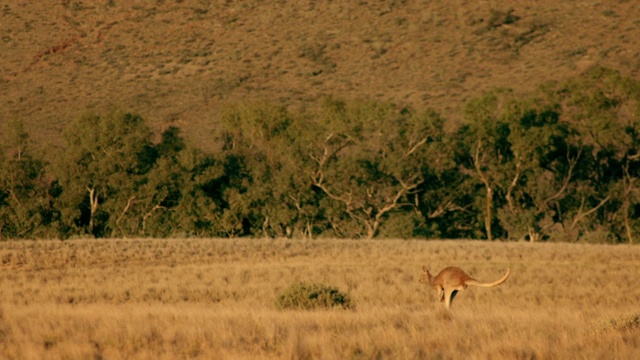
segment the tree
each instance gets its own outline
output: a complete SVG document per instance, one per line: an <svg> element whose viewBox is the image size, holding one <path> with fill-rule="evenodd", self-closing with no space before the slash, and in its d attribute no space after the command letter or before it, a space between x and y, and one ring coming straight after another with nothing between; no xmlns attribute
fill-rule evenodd
<svg viewBox="0 0 640 360"><path fill-rule="evenodd" d="M443 169L431 169L427 167L423 170L425 180L418 188L419 201L417 206L424 220L424 227L418 231L420 236L428 237L457 239L462 238L475 238L483 236L477 231L481 227L478 223L476 214L473 207L478 189L474 178L458 168L456 159L450 146L445 144L446 155ZM446 135L445 142L454 139L450 136Z"/></svg>
<svg viewBox="0 0 640 360"><path fill-rule="evenodd" d="M617 238L626 238L628 242L633 242L633 228L637 226L638 192L636 184L640 171L639 141L638 136L640 129L640 82L630 79L613 70L597 67L581 76L571 79L551 87L552 93L562 105L566 120L580 134L579 140L584 148L584 155L579 166L580 171L577 175L573 196L574 210L568 213L565 221L567 230L582 233L595 230L595 226L611 231ZM598 220L586 222L588 218Z"/></svg>
<svg viewBox="0 0 640 360"><path fill-rule="evenodd" d="M2 140L0 148L0 237L17 238L50 237L55 231L51 228L57 219L58 213L52 206L51 197L56 194L51 181L47 176L45 170L47 163L33 149L28 133L24 129L23 123L19 121L11 121L8 127L8 131Z"/></svg>
<svg viewBox="0 0 640 360"><path fill-rule="evenodd" d="M109 236L118 231L118 222L130 209L142 180L141 176L150 169L155 160L155 156L151 142L151 133L141 116L114 111L104 115L93 114L76 118L64 131L65 146L55 165L58 178L64 190L61 196L61 206L64 207L63 220L72 228L76 227L87 233L97 237Z"/></svg>
<svg viewBox="0 0 640 360"><path fill-rule="evenodd" d="M223 197L225 202L224 207L223 222L231 229L235 229L231 235L237 235L240 230L245 234L261 234L265 236L284 236L291 237L296 227L306 236L311 236L311 229L303 230L301 224L305 216L305 204L309 196L310 184L301 173L295 157L293 144L295 140L292 128L296 119L290 115L286 107L262 102L257 102L246 105L229 104L221 113L221 128L218 138L222 145L221 160L226 170Z"/></svg>
<svg viewBox="0 0 640 360"><path fill-rule="evenodd" d="M324 103L321 115L313 126L316 130L299 140L300 152L306 159L306 169L313 169L310 174L314 187L321 190L333 203L339 205L340 212L330 209L328 221L339 236L359 236L370 238L376 236L382 223L393 213L402 213L403 209L414 210L417 200L417 189L424 181L423 166L438 168L446 159L446 152L442 151L443 121L434 111L416 113L409 109L397 109L392 105L373 102L361 103L351 106L335 99L327 98Z"/></svg>
<svg viewBox="0 0 640 360"><path fill-rule="evenodd" d="M487 93L480 97L472 100L466 105L464 113L464 123L457 135L459 142L458 147L458 158L462 166L461 170L477 179L483 185L485 192L483 204L484 224L487 240L493 240L494 207L494 194L499 184L504 182L505 168L519 162L514 160L514 154L511 149L508 140L510 129L504 113L508 110L511 92L505 89L498 89Z"/></svg>
<svg viewBox="0 0 640 360"><path fill-rule="evenodd" d="M535 98L522 99L509 102L509 110L505 112L505 120L509 127L509 134L506 140L512 157L510 162L504 164L503 170L505 175L500 187L506 203L497 212L502 225L512 239L523 239L528 236L531 242L537 241L547 234L563 211L558 211L560 202L568 196L571 183L574 177L575 168L582 152L581 148L571 144L575 135L565 123L560 122L561 113L558 104Z"/></svg>
<svg viewBox="0 0 640 360"><path fill-rule="evenodd" d="M205 153L195 148L188 147L175 153L176 156L167 156L165 151L160 151L161 156L155 169L150 172L150 188L157 190L152 192L154 201L148 203L147 208L153 210L152 215L147 222L153 222L153 231L168 235L197 236L232 236L235 230L229 229L223 218L223 212L227 206L224 197L224 190L227 186L228 170L210 154ZM157 180L157 176L163 177L162 181ZM155 210L156 206L162 206Z"/></svg>
<svg viewBox="0 0 640 360"><path fill-rule="evenodd" d="M188 194L193 182L190 176L194 167L192 159L193 155L180 134L180 128L170 127L161 134L161 142L145 149L148 155L144 157L149 170L140 174L135 194L130 195L125 207L115 220L114 225L117 229L118 234L132 234L159 237L175 235L173 233L188 234L192 229L189 219L183 219L186 215L180 206L184 198Z"/></svg>

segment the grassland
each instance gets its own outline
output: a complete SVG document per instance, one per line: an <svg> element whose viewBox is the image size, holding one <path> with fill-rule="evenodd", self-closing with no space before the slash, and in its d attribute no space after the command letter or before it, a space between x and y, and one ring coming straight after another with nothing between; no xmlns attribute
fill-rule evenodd
<svg viewBox="0 0 640 360"><path fill-rule="evenodd" d="M204 358L359 359L520 359L587 358L628 359L640 357L640 289L638 277L640 247L566 244L495 243L463 241L427 241L249 240L183 239L179 240L91 240L0 242L0 357L20 359ZM424 263L436 271L448 265L458 265L480 280L494 280L509 266L513 274L506 283L494 289L470 288L455 299L452 320L445 315L433 292L417 282ZM355 310L278 311L274 303L279 292L296 281L318 282L337 287L351 296Z"/></svg>
<svg viewBox="0 0 640 360"><path fill-rule="evenodd" d="M640 4L636 1L577 0L573 1L542 0L525 2L516 0L466 1L379 0L375 1L241 1L187 0L21 1L5 0L0 9L0 132L8 120L23 120L37 144L61 144L61 131L73 118L89 111L103 111L112 107L142 115L159 131L169 126L179 126L195 144L206 149L216 125L216 110L221 102L257 98L278 101L295 106L312 106L324 93L346 98L376 99L423 108L432 106L453 123L461 117L461 108L468 99L494 87L512 87L518 92L530 91L542 83L575 75L594 65L608 66L636 79L640 74Z"/></svg>

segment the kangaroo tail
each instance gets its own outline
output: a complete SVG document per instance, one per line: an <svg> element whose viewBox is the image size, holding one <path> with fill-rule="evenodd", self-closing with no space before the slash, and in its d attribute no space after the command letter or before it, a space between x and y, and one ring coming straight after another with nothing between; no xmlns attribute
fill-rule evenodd
<svg viewBox="0 0 640 360"><path fill-rule="evenodd" d="M473 279L469 279L465 281L465 284L468 285L483 287L494 287L499 285L505 282L508 278L510 274L510 269L508 269L505 275L501 278L500 279L490 283L481 282L477 280Z"/></svg>

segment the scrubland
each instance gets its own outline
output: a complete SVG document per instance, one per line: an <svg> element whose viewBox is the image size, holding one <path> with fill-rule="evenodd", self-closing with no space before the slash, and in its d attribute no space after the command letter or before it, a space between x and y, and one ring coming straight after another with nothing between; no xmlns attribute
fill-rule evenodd
<svg viewBox="0 0 640 360"><path fill-rule="evenodd" d="M639 271L640 247L573 244L539 244L494 242L393 240L361 241L329 240L248 240L192 239L146 240L93 240L0 242L0 358L23 359L146 359L193 358L234 359L251 358L286 359L429 359L440 358L491 359L539 359L582 358L632 359L640 357L640 291ZM452 318L446 315L432 290L417 282L424 264L436 272L449 265L457 265L480 280L495 280L509 267L513 273L504 285L490 289L470 287L455 298ZM317 282L337 287L351 296L355 310L278 311L274 303L281 290L297 281Z"/></svg>
<svg viewBox="0 0 640 360"><path fill-rule="evenodd" d="M220 104L230 100L263 99L288 105L306 107L316 106L320 97L327 94L348 100L372 99L420 108L432 107L454 124L462 119L464 103L488 90L509 86L519 93L528 93L544 83L574 76L597 64L614 69L636 79L640 74L640 2L624 0L616 1L594 0L562 1L551 0L451 1L395 0L334 2L330 1L211 1L195 0L21 1L9 0L2 3L0 27L0 105L0 133L10 119L21 119L37 144L62 146L62 131L75 118L89 112L104 112L114 107L140 115L149 120L158 134L169 126L179 126L190 141L208 150L215 149L210 134L219 126L216 117Z"/></svg>

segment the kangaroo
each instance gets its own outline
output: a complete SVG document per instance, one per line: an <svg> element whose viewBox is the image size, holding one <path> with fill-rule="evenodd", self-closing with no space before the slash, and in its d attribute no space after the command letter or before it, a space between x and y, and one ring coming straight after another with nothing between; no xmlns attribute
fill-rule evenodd
<svg viewBox="0 0 640 360"><path fill-rule="evenodd" d="M510 274L510 269L508 269L505 275L495 282L487 283L481 282L471 277L458 267L448 267L444 269L437 275L435 277L431 275L426 266L423 266L423 273L420 279L420 283L425 283L437 290L439 302L445 302L445 307L447 311L450 311L452 302L458 291L462 291L466 289L468 285L483 287L495 287L505 282L508 278Z"/></svg>

